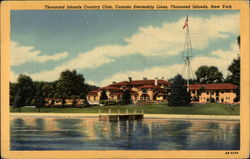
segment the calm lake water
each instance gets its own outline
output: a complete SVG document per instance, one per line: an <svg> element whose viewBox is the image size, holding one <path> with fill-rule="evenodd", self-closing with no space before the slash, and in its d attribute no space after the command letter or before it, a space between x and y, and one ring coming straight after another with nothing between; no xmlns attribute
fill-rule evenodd
<svg viewBox="0 0 250 159"><path fill-rule="evenodd" d="M189 120L151 119L145 119L137 121L125 121L113 122L101 121L97 118L39 118L29 117L17 118L11 117L11 150L240 150L240 124L236 121L221 121L199 120Z"/></svg>

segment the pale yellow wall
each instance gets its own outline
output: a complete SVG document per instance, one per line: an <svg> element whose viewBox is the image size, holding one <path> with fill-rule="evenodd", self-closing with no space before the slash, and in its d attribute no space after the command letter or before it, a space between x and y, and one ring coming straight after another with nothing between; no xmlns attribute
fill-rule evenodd
<svg viewBox="0 0 250 159"><path fill-rule="evenodd" d="M99 97L96 95L89 95L87 100L91 102L99 101Z"/></svg>
<svg viewBox="0 0 250 159"><path fill-rule="evenodd" d="M219 101L217 102L222 103L222 99L224 99L223 103L232 103L234 102L234 98L236 98L236 94L233 91L233 90L228 91L228 92L224 90L223 92L225 93L222 93L222 91L219 91ZM201 103L205 103L210 101L207 101L207 99L214 98L216 101L216 91L209 91L205 90L205 92L201 93L200 97L199 98L199 102ZM194 92L194 94L191 90L191 97L197 96L197 91ZM211 93L214 92L213 94Z"/></svg>
<svg viewBox="0 0 250 159"><path fill-rule="evenodd" d="M153 100L153 92L150 88L149 90L148 88L147 92L148 96L149 94L150 100Z"/></svg>
<svg viewBox="0 0 250 159"><path fill-rule="evenodd" d="M131 90L137 92L140 90L138 88L132 87Z"/></svg>
<svg viewBox="0 0 250 159"><path fill-rule="evenodd" d="M155 98L157 99L155 100L159 101L164 100L163 97L164 96L160 96Z"/></svg>

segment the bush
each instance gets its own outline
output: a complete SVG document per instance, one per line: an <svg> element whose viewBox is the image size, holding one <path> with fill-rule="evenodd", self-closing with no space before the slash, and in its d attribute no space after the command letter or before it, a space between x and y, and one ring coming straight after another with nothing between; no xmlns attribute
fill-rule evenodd
<svg viewBox="0 0 250 159"><path fill-rule="evenodd" d="M102 100L101 99L100 104L102 104L106 106L119 105L121 105L121 101L110 101L106 100Z"/></svg>
<svg viewBox="0 0 250 159"><path fill-rule="evenodd" d="M215 99L211 97L210 99L210 103L215 103Z"/></svg>
<svg viewBox="0 0 250 159"><path fill-rule="evenodd" d="M195 96L193 97L192 97L191 101L198 102L199 100L200 99L196 96Z"/></svg>

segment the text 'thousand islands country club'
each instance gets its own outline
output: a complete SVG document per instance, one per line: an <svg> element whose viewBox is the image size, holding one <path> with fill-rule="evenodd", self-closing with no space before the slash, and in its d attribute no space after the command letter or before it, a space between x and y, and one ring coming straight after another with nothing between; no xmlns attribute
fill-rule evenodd
<svg viewBox="0 0 250 159"><path fill-rule="evenodd" d="M89 10L112 9L170 9L168 8L175 9L191 9L189 8L198 9L210 9L228 8L232 8L232 5L194 5L113 5L115 6L109 5L60 5L56 6L52 5L45 5L45 9L84 9Z"/></svg>

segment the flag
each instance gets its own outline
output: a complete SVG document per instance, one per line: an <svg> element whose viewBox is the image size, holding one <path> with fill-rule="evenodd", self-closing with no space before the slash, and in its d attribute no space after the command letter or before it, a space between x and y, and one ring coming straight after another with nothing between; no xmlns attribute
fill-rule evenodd
<svg viewBox="0 0 250 159"><path fill-rule="evenodd" d="M187 15L185 23L183 27L183 29L186 27L188 27L188 17Z"/></svg>

